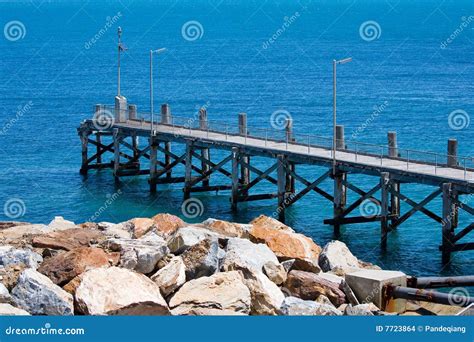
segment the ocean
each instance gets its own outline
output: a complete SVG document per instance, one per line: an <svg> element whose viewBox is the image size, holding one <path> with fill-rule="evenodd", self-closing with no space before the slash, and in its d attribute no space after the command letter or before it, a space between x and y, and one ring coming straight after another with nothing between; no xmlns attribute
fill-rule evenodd
<svg viewBox="0 0 474 342"><path fill-rule="evenodd" d="M458 138L460 155L473 156L474 110L474 4L470 1L351 1L347 0L329 1L234 1L230 0L164 1L127 0L117 1L32 1L0 1L0 23L4 33L0 38L0 191L0 220L19 220L45 224L59 215L76 222L88 220L119 222L135 217L149 217L162 211L181 216L182 192L179 185L159 186L157 194L150 194L146 176L128 178L116 185L110 170L92 171L85 178L80 175L81 148L76 129L82 120L92 117L94 103L112 104L117 91L117 27L123 28L122 40L128 49L122 54L122 94L141 111L149 112L149 50L166 47L168 51L155 57L155 107L168 102L173 114L192 118L200 107L206 106L210 120L222 120L236 125L238 112L247 112L250 127L266 128L271 126L271 114L278 110L288 112L293 119L295 132L331 137L332 131L332 60L353 57L352 62L338 66L338 123L344 125L347 139L385 145L387 131L397 131L399 147L446 153L447 138ZM418 212L388 236L388 251L380 252L380 225L373 223L344 226L340 237L357 257L389 269L401 270L413 275L453 275L472 274L474 269L474 251L457 253L449 266L442 266L438 247L441 241L441 225ZM332 203L311 193L287 210L287 224L323 245L334 238L332 228L321 223L332 215ZM202 215L186 221L198 222L210 217L246 223L261 214L274 215L277 200L239 204L239 212L231 212L228 192L194 194L203 204ZM402 186L402 192L419 202L432 191L429 186ZM350 175L350 180L367 191L377 182L376 178ZM301 167L299 173L312 181L324 172L322 168ZM441 202L438 198L428 208L440 214ZM471 222L473 218L463 214L460 218L460 227ZM255 157L255 165L264 168L270 162ZM449 120L452 112L461 113L461 122ZM262 185L260 191L274 191L272 185ZM330 192L332 185L328 180L322 187ZM19 208L7 208L12 202L19 203ZM95 213L108 202L107 209ZM356 198L351 193L349 203ZM410 207L403 203L402 211Z"/></svg>

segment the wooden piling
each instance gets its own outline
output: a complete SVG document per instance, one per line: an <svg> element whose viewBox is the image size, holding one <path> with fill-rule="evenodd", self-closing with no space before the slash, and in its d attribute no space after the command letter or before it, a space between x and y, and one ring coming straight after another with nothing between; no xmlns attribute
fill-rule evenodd
<svg viewBox="0 0 474 342"><path fill-rule="evenodd" d="M128 107L128 116L129 120L137 120L137 106L132 104L131 103Z"/></svg>
<svg viewBox="0 0 474 342"><path fill-rule="evenodd" d="M193 150L192 141L187 139L186 143L186 147L185 168L185 174L184 195L184 200L189 199L190 197L191 188L192 176L192 154Z"/></svg>
<svg viewBox="0 0 474 342"><path fill-rule="evenodd" d="M452 183L444 183L442 186L442 198L443 202L442 213L442 244L441 248L442 252L442 262L445 264L450 261L451 253L451 249L455 242L453 241L454 235L454 230L452 222L453 218L453 206L452 187Z"/></svg>
<svg viewBox="0 0 474 342"><path fill-rule="evenodd" d="M294 141L293 130L293 122L292 118L287 118L286 121L285 127L286 135L287 142L290 143ZM295 193L295 179L291 174L290 172L287 172L287 192L293 194ZM296 172L295 163L292 162L288 162L288 167L292 172Z"/></svg>
<svg viewBox="0 0 474 342"><path fill-rule="evenodd" d="M208 120L207 111L204 107L199 110L199 126L201 130L206 131L208 130ZM201 151L202 158L206 160L210 160L210 153L209 148L203 148ZM203 172L204 173L208 172L210 168L208 164L203 160L202 162L201 160L201 168ZM206 177L202 182L202 186L205 187L209 187L210 177Z"/></svg>
<svg viewBox="0 0 474 342"><path fill-rule="evenodd" d="M88 171L88 147L89 131L84 128L82 128L79 134L79 136L80 134L82 154L81 152L82 161L81 165L80 174L86 175Z"/></svg>
<svg viewBox="0 0 474 342"><path fill-rule="evenodd" d="M458 152L458 143L456 139L450 139L448 140L447 157L447 163L448 167L457 167L458 165L458 160L457 156Z"/></svg>
<svg viewBox="0 0 474 342"><path fill-rule="evenodd" d="M278 200L277 215L278 213L278 220L283 223L285 222L285 213L286 191L286 182L287 178L286 173L286 160L284 155L278 155L277 158L278 162L277 173Z"/></svg>
<svg viewBox="0 0 474 342"><path fill-rule="evenodd" d="M238 115L239 135L247 137L248 134L247 115L246 113L239 113ZM250 182L250 170L244 166L242 164L241 166L241 182L243 186L248 185ZM249 165L250 165L250 156L245 154L241 153L241 157L243 162ZM246 196L248 192L246 192L242 195Z"/></svg>
<svg viewBox="0 0 474 342"><path fill-rule="evenodd" d="M150 171L149 178L150 192L154 193L157 189L157 163L158 143L155 136L150 136L149 138L150 152Z"/></svg>
<svg viewBox="0 0 474 342"><path fill-rule="evenodd" d="M336 172L333 176L334 182L334 192L333 215L336 220L334 226L334 234L336 237L340 235L340 225L337 219L344 211L346 205L347 199L347 190L343 182L347 179L347 174L336 168ZM345 150L345 145L344 126L340 125L336 125L336 150Z"/></svg>
<svg viewBox="0 0 474 342"><path fill-rule="evenodd" d="M392 226L396 228L393 224L399 218L400 214L400 198L391 192L390 195L390 209ZM399 156L398 146L397 139L397 133L393 131L389 131L387 135L389 149L388 150L390 158L398 158ZM391 180L391 185L393 190L400 193L400 182L395 180Z"/></svg>
<svg viewBox="0 0 474 342"><path fill-rule="evenodd" d="M161 123L169 125L173 124L171 114L170 106L167 104L162 104L161 107ZM171 158L169 154L165 152L164 160L165 166L169 166L171 163ZM166 152L171 152L171 142L168 141L164 143ZM170 169L166 174L166 178L171 179L172 177L172 170Z"/></svg>
<svg viewBox="0 0 474 342"><path fill-rule="evenodd" d="M120 181L119 180L120 164L120 144L123 137L122 136L121 131L117 128L116 127L113 131L114 152L114 177L116 182Z"/></svg>
<svg viewBox="0 0 474 342"><path fill-rule="evenodd" d="M382 172L380 181L381 183L381 200L380 204L381 208L380 207L381 225L381 246L384 251L387 247L387 236L389 229L388 221L389 219L389 204L390 182L390 175L386 172Z"/></svg>
<svg viewBox="0 0 474 342"><path fill-rule="evenodd" d="M239 163L239 151L237 147L233 147L232 150L232 170L231 175L232 183L231 204L232 211L237 209L238 198L239 194L239 167L238 169Z"/></svg>

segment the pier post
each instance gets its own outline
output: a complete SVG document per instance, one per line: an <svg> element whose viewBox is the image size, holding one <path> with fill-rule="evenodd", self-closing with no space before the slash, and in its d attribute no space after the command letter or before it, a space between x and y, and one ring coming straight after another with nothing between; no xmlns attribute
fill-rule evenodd
<svg viewBox="0 0 474 342"><path fill-rule="evenodd" d="M456 139L450 139L448 140L447 157L447 163L448 167L457 167L458 165L457 150L458 152L458 143Z"/></svg>
<svg viewBox="0 0 474 342"><path fill-rule="evenodd" d="M286 186L287 175L286 168L286 160L284 155L278 155L277 158L278 162L277 173L278 200L277 215L278 213L278 220L283 223L285 222L285 218Z"/></svg>
<svg viewBox="0 0 474 342"><path fill-rule="evenodd" d="M172 124L172 120L170 106L167 104L162 104L161 107L161 123L164 124L168 124L168 125ZM171 162L171 158L169 154L165 153L164 159L165 166L167 167L169 166ZM171 152L171 141L170 143L169 141L164 143L164 147L166 152ZM172 169L171 169L167 172L166 176L167 180L172 178Z"/></svg>
<svg viewBox="0 0 474 342"><path fill-rule="evenodd" d="M201 130L206 131L207 131L209 127L208 124L208 120L207 111L204 107L199 110L199 126ZM210 152L209 148L203 148L201 151L202 158L205 160L210 160ZM201 168L203 173L208 172L210 168L208 164L202 160L201 164ZM202 186L207 187L209 186L210 177L206 177L202 182Z"/></svg>
<svg viewBox="0 0 474 342"><path fill-rule="evenodd" d="M239 186L239 171L238 167L239 163L239 151L237 147L233 147L232 150L232 183L231 204L231 209L236 211L237 207L238 200Z"/></svg>
<svg viewBox="0 0 474 342"><path fill-rule="evenodd" d="M380 204L381 208L380 207L381 225L381 246L384 251L387 247L387 236L389 229L388 221L389 215L389 202L390 184L390 180L389 173L385 172L382 172L380 181L381 183L381 200Z"/></svg>
<svg viewBox="0 0 474 342"><path fill-rule="evenodd" d="M246 113L239 113L238 115L239 133L242 136L247 137L248 134L247 115ZM250 173L249 169L242 165L241 166L241 175L242 185L244 186L249 184L250 182ZM250 156L241 153L241 157L242 161L249 165L250 165ZM246 196L247 192L242 195Z"/></svg>
<svg viewBox="0 0 474 342"><path fill-rule="evenodd" d="M442 244L441 248L442 252L442 263L445 264L450 261L451 253L451 248L454 244L453 241L454 235L453 218L455 209L453 204L452 189L452 183L444 183L442 186L443 205L442 212Z"/></svg>
<svg viewBox="0 0 474 342"><path fill-rule="evenodd" d="M334 181L334 196L333 213L336 220L334 226L334 234L336 237L340 235L340 225L336 219L344 212L347 200L347 191L346 187L342 182L347 179L347 173L343 172L336 168L336 174L333 175ZM340 125L336 125L336 149L341 150L345 149L344 126Z"/></svg>
<svg viewBox="0 0 474 342"><path fill-rule="evenodd" d="M120 144L123 137L120 130L116 127L113 131L114 154L114 177L116 182L120 181L119 180L120 164Z"/></svg>
<svg viewBox="0 0 474 342"><path fill-rule="evenodd" d="M190 198L190 194L191 186L190 186L192 179L192 148L193 150L192 141L187 139L186 143L186 147L185 166L185 174L184 195L184 200L186 200Z"/></svg>
<svg viewBox="0 0 474 342"><path fill-rule="evenodd" d="M87 174L88 170L88 143L89 131L83 127L80 131L80 135L82 152L82 162L80 172L80 174L85 175Z"/></svg>
<svg viewBox="0 0 474 342"><path fill-rule="evenodd" d="M157 171L157 161L158 143L155 136L150 136L149 140L150 148L150 171L149 178L150 192L154 193L157 189L157 181L156 177Z"/></svg>
<svg viewBox="0 0 474 342"><path fill-rule="evenodd" d="M287 143L290 143L294 141L293 130L293 121L291 118L287 118L285 126ZM295 192L295 180L293 176L292 176L290 172L287 172L287 192L294 194ZM288 162L288 168L293 172L295 172L295 164L292 162Z"/></svg>
<svg viewBox="0 0 474 342"><path fill-rule="evenodd" d="M119 95L115 97L115 122L117 123L121 123L126 122L126 116L128 109L127 103L127 99L123 96Z"/></svg>
<svg viewBox="0 0 474 342"><path fill-rule="evenodd" d="M390 197L390 206L391 220L392 224L399 218L400 214L400 198L391 192ZM397 138L397 132L389 131L387 137L388 138L389 156L391 158L398 158L399 156ZM391 180L391 186L396 192L400 192L400 182L395 180Z"/></svg>
<svg viewBox="0 0 474 342"><path fill-rule="evenodd" d="M129 120L136 120L137 118L137 106L133 104L131 104L128 106L128 110Z"/></svg>

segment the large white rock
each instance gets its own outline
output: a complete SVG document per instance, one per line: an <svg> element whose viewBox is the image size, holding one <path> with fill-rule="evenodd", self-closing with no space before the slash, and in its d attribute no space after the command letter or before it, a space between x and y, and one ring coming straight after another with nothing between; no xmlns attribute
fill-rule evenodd
<svg viewBox="0 0 474 342"><path fill-rule="evenodd" d="M56 216L48 225L49 230L52 231L67 230L65 229L77 228L77 226L74 222L66 220L61 216Z"/></svg>
<svg viewBox="0 0 474 342"><path fill-rule="evenodd" d="M169 240L168 246L172 254L180 254L190 247L193 246L206 239L218 239L220 235L216 233L206 229L189 226L178 229Z"/></svg>
<svg viewBox="0 0 474 342"><path fill-rule="evenodd" d="M243 281L241 273L236 271L223 273L217 273L209 277L203 277L186 282L171 299L169 303L170 307L173 308L173 314L192 314L200 310L213 309L220 310L222 315L226 315L230 312L245 314L250 313L251 295L249 290Z"/></svg>
<svg viewBox="0 0 474 342"><path fill-rule="evenodd" d="M278 315L279 310L285 297L279 287L260 271L246 269L242 270L245 285L249 288L251 295L251 315Z"/></svg>
<svg viewBox="0 0 474 342"><path fill-rule="evenodd" d="M168 264L156 272L151 278L159 287L163 295L166 296L170 295L172 293L186 282L185 265L181 257L177 256L172 258Z"/></svg>
<svg viewBox="0 0 474 342"><path fill-rule="evenodd" d="M346 270L355 269L360 268L359 260L353 255L345 243L337 240L330 242L326 244L320 254L319 259L319 265L323 272L327 272L337 267Z"/></svg>
<svg viewBox="0 0 474 342"><path fill-rule="evenodd" d="M73 299L72 295L68 293L58 286L53 283L50 279L33 269L26 269L20 274L17 285L13 289L11 294L16 305L34 315L73 315Z"/></svg>
<svg viewBox="0 0 474 342"><path fill-rule="evenodd" d="M100 222L97 226L99 230L103 232L106 236L114 238L128 239L132 238L132 232L130 231L128 226L127 226L123 223L116 224L107 222Z"/></svg>
<svg viewBox="0 0 474 342"><path fill-rule="evenodd" d="M104 243L109 250L121 252L121 266L130 269L132 269L138 272L146 274L153 272L156 266L157 262L169 253L169 250L165 241L163 238L155 234L147 235L139 239L109 239Z"/></svg>
<svg viewBox="0 0 474 342"><path fill-rule="evenodd" d="M295 316L302 316L327 315L331 316L336 315L338 316L343 314L332 305L318 303L313 301L305 300L295 297L290 296L285 298L281 306L280 312L282 315Z"/></svg>
<svg viewBox="0 0 474 342"><path fill-rule="evenodd" d="M85 272L82 276L82 280L75 293L77 308L81 313L89 315L166 315L170 313L167 304L161 295L159 287L151 280L142 274L137 273L126 269L115 267L107 268L95 269Z"/></svg>
<svg viewBox="0 0 474 342"><path fill-rule="evenodd" d="M15 307L9 304L5 303L0 303L0 316L29 316L30 314L26 311Z"/></svg>
<svg viewBox="0 0 474 342"><path fill-rule="evenodd" d="M237 269L246 268L252 269L257 271L261 271L265 263L272 262L276 265L280 265L278 259L268 246L264 244L255 244L248 240L239 238L230 238L226 248L226 253L221 268L226 271Z"/></svg>
<svg viewBox="0 0 474 342"><path fill-rule="evenodd" d="M17 249L12 246L6 245L0 247L0 266L18 265L23 264L29 268L33 268L36 269L43 260L42 256L30 250L26 249Z"/></svg>
<svg viewBox="0 0 474 342"><path fill-rule="evenodd" d="M12 300L12 298L8 290L3 283L0 283L0 303L10 303Z"/></svg>

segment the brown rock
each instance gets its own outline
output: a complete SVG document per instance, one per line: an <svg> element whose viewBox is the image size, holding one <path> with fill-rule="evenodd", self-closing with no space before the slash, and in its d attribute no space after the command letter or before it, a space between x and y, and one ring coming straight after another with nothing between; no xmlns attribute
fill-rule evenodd
<svg viewBox="0 0 474 342"><path fill-rule="evenodd" d="M230 222L210 218L205 221L201 224L206 228L216 232L225 236L232 237L249 238L249 232L252 225L246 224L242 224Z"/></svg>
<svg viewBox="0 0 474 342"><path fill-rule="evenodd" d="M152 219L156 226L157 233L161 235L166 238L172 234L178 229L186 226L186 223L178 217L176 216L164 213L155 215Z"/></svg>
<svg viewBox="0 0 474 342"><path fill-rule="evenodd" d="M75 277L65 285L63 286L63 290L73 295L75 295L75 293L77 288L80 284L82 280L82 274L79 275Z"/></svg>
<svg viewBox="0 0 474 342"><path fill-rule="evenodd" d="M295 270L289 271L288 277L284 285L290 294L305 300L316 300L321 295L325 296L337 307L346 302L346 300L344 292L340 290L338 284L329 281L313 273Z"/></svg>
<svg viewBox="0 0 474 342"><path fill-rule="evenodd" d="M2 282L5 286L9 290L11 291L16 285L18 281L18 279L23 270L27 268L27 266L23 264L18 264L20 265L9 265L5 267L0 268L0 277Z"/></svg>
<svg viewBox="0 0 474 342"><path fill-rule="evenodd" d="M147 218L135 218L127 222L133 238L139 238L155 228L156 226L155 222L153 219Z"/></svg>
<svg viewBox="0 0 474 342"><path fill-rule="evenodd" d="M68 251L80 247L87 247L101 241L106 237L98 231L80 228L72 228L74 229L69 229L57 231L47 234L40 235L33 238L32 243L34 247L57 249L62 249Z"/></svg>
<svg viewBox="0 0 474 342"><path fill-rule="evenodd" d="M81 228L88 229L98 229L99 227L99 225L97 223L93 222L84 222L84 223L77 225Z"/></svg>
<svg viewBox="0 0 474 342"><path fill-rule="evenodd" d="M100 248L80 247L70 251L59 254L44 261L38 269L39 272L45 275L58 285L62 285L67 283L80 274L89 269L109 266L109 256Z"/></svg>
<svg viewBox="0 0 474 342"><path fill-rule="evenodd" d="M250 238L253 242L260 243L265 243L275 254L280 260L296 259L293 265L293 269L304 270L314 272L319 272L318 260L321 249L318 245L314 243L312 239L301 234L295 233L293 231L281 226L270 226L268 220L263 221L259 220L265 224L254 224L250 232Z"/></svg>
<svg viewBox="0 0 474 342"><path fill-rule="evenodd" d="M260 216L251 221L250 224L254 226L273 229L277 230L281 230L290 232L294 232L294 230L288 226L273 218L264 215L260 215Z"/></svg>

